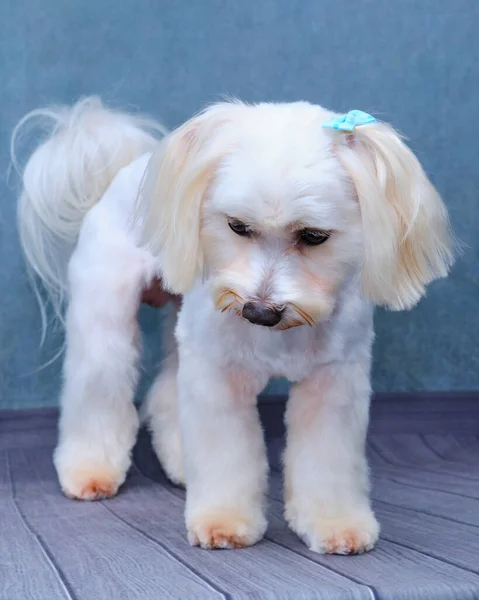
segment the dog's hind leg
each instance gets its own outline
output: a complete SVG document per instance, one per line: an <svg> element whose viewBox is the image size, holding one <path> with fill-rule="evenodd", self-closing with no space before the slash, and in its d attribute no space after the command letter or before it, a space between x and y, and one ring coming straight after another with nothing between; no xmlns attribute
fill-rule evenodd
<svg viewBox="0 0 479 600"><path fill-rule="evenodd" d="M77 499L92 500L114 495L125 479L130 463L130 453L135 441L138 427L138 417L133 401L137 382L140 339L137 315L142 289L148 283L150 264L144 252L139 250L127 236L109 226L107 233L90 232L82 237L71 260L69 271L70 299L66 321L66 350L58 446L55 452L54 460L62 488L66 495Z"/></svg>
<svg viewBox="0 0 479 600"><path fill-rule="evenodd" d="M159 374L152 385L145 402L145 418L151 431L153 447L169 479L179 485L184 485L183 458L178 409L178 388L177 383L178 361L178 353L174 332L177 316L177 306L169 306L169 312L165 318L165 322L163 340L165 357Z"/></svg>

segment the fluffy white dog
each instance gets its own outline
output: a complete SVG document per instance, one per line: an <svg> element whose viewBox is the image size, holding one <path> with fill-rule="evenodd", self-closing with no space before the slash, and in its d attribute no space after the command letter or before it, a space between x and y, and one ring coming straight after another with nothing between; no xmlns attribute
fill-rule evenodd
<svg viewBox="0 0 479 600"><path fill-rule="evenodd" d="M322 127L335 113L307 103L247 105L236 101L214 105L159 141L160 125L106 108L90 97L71 108L36 111L33 116L51 118L54 130L33 153L24 171L18 218L27 261L46 286L59 314L66 303L66 346L59 441L54 460L64 493L74 498L92 499L114 495L125 479L139 422L132 402L138 373L139 343L137 312L142 291L158 275L170 291L184 295L182 306L167 332L168 355L146 402L156 452L170 480L187 486L186 525L190 543L207 548L245 547L259 541L267 528L264 503L268 466L255 399L272 376L286 376L293 384L287 410L287 448L284 456L285 516L290 526L314 552L349 554L372 549L380 528L371 509L365 446L369 410L373 304L400 310L414 307L432 279L446 276L453 260L446 208L413 154L388 124L375 122L352 128L349 133Z"/></svg>

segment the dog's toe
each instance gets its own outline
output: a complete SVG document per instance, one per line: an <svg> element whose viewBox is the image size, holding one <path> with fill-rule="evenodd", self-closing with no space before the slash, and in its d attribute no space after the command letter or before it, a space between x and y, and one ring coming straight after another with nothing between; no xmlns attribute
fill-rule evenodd
<svg viewBox="0 0 479 600"><path fill-rule="evenodd" d="M196 546L200 546L205 549L227 549L242 548L253 545L262 538L266 525L262 516L256 519L243 515L237 511L218 510L211 511L191 520L188 524L188 538L191 545Z"/></svg>
<svg viewBox="0 0 479 600"><path fill-rule="evenodd" d="M319 516L314 519L302 522L298 520L293 521L289 520L290 526L304 541L312 551L324 554L339 554L343 555L360 554L371 550L377 541L379 534L379 525L373 513L364 511L357 514L350 514L328 518L328 517Z"/></svg>

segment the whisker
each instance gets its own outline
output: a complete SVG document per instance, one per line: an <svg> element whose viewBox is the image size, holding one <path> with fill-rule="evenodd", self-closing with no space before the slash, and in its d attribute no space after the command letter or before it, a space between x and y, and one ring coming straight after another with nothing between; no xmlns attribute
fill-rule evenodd
<svg viewBox="0 0 479 600"><path fill-rule="evenodd" d="M285 331L289 329L301 326L303 326L305 323L303 319L297 319L290 321L285 322L287 323L281 323L275 328L279 331Z"/></svg>
<svg viewBox="0 0 479 600"><path fill-rule="evenodd" d="M295 307L299 314L311 328L314 324L314 320L312 316L310 314L300 307L295 305Z"/></svg>
<svg viewBox="0 0 479 600"><path fill-rule="evenodd" d="M227 311L231 309L232 307L232 306L237 302L233 301L224 307L220 309L222 313Z"/></svg>
<svg viewBox="0 0 479 600"><path fill-rule="evenodd" d="M307 324L311 327L313 326L315 321L311 315L297 305L293 303L290 304L304 321Z"/></svg>
<svg viewBox="0 0 479 600"><path fill-rule="evenodd" d="M227 290L224 290L218 297L216 301L216 308L220 308L226 298L226 296L230 294L231 293Z"/></svg>

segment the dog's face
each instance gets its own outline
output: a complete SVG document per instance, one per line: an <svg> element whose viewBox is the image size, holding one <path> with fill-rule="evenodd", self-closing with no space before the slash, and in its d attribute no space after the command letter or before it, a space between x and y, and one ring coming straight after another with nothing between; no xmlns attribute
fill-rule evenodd
<svg viewBox="0 0 479 600"><path fill-rule="evenodd" d="M451 260L446 213L438 196L413 155L388 126L364 126L364 133L348 136L324 130L321 125L333 114L319 107L303 103L249 106L238 104L218 104L173 133L152 162L145 190L147 194L146 237L151 249L158 254L165 281L173 292L185 293L199 275L210 284L217 309L232 311L253 323L279 330L306 324L311 325L330 316L342 282L361 270L365 295L377 303L398 309L413 305L423 293L425 282L445 274Z"/></svg>
<svg viewBox="0 0 479 600"><path fill-rule="evenodd" d="M298 123L298 117L290 122L283 122L284 107L278 107L278 116L272 111L254 113L239 126L224 132L234 140L234 146L218 163L203 203L201 233L206 278L210 281L216 305L219 310L230 310L254 323L280 330L304 324L310 325L329 316L334 306L336 293L343 280L359 267L362 259L362 236L359 206L349 179L329 146L311 130L311 121L317 116L308 110L303 115L304 123Z"/></svg>

